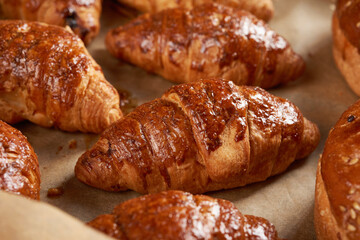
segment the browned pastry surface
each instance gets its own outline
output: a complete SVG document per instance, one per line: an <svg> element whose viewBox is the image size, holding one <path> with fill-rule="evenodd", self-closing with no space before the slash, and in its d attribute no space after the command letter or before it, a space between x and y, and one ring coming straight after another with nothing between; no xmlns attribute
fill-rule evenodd
<svg viewBox="0 0 360 240"><path fill-rule="evenodd" d="M268 21L272 18L274 10L272 0L180 0L182 1L176 0L116 0L121 3L137 9L140 11L154 13L170 8L180 7L190 9L196 6L207 3L217 3L232 7L237 9L241 9L246 10L250 12L259 18Z"/></svg>
<svg viewBox="0 0 360 240"><path fill-rule="evenodd" d="M100 67L90 56L81 40L68 29L39 23L16 20L5 20L0 22L0 119L12 123L27 119L42 126L49 127L54 126L66 131L78 131L99 133L112 123L120 118L122 114L119 105L119 96L115 88L106 81Z"/></svg>
<svg viewBox="0 0 360 240"><path fill-rule="evenodd" d="M343 114L332 130L331 130L325 145L324 151L320 160L317 178L316 201L315 216L318 239L360 239L360 164L359 160L360 156L360 101L358 101L347 110Z"/></svg>
<svg viewBox="0 0 360 240"><path fill-rule="evenodd" d="M337 3L336 10L335 14L336 14L339 20L339 24L342 31L350 43L357 48L360 49L360 0L338 0Z"/></svg>
<svg viewBox="0 0 360 240"><path fill-rule="evenodd" d="M288 101L272 95L261 89L243 86L239 87L230 82L215 80L205 80L200 82L184 84L172 87L160 98L140 106L106 130L94 146L80 157L75 168L75 173L78 179L85 183L95 187L111 191L119 191L130 189L143 193L174 189L197 193L237 187L250 183L264 180L269 177L284 171L295 159L304 158L314 150L319 141L319 131L316 125L304 118L297 107Z"/></svg>
<svg viewBox="0 0 360 240"><path fill-rule="evenodd" d="M339 69L345 78L351 88L356 94L360 96L360 26L360 0L341 0L338 1L336 10L333 17L333 25L332 27L334 43L333 48L333 52L335 60Z"/></svg>
<svg viewBox="0 0 360 240"><path fill-rule="evenodd" d="M0 189L29 197L33 199L39 199L40 187L40 175L39 166L36 154L24 135L19 131L0 120Z"/></svg>
<svg viewBox="0 0 360 240"><path fill-rule="evenodd" d="M144 196L129 200L116 206L112 214L102 215L90 222L89 225L117 239L125 240L176 239L232 239L236 240L247 239L260 239L264 240L269 239L279 239L274 226L263 218L241 214L239 210L230 202L225 200L212 198L207 196L199 195L195 196L189 193L178 191L169 191Z"/></svg>
<svg viewBox="0 0 360 240"><path fill-rule="evenodd" d="M100 26L101 0L26 0L0 0L0 17L11 19L19 19L43 22L54 25L65 26L71 27L75 34L76 34L87 44L99 33Z"/></svg>
<svg viewBox="0 0 360 240"><path fill-rule="evenodd" d="M165 10L156 14L145 14L125 25L110 31L107 36L106 43L108 50L116 57L143 68L148 71L156 73L171 81L178 82L189 82L209 78L222 78L230 80L239 85L254 85L269 88L279 84L288 82L300 76L304 72L305 64L301 57L293 51L286 40L274 32L262 21L257 19L247 12L215 4L200 5L189 12L179 8Z"/></svg>

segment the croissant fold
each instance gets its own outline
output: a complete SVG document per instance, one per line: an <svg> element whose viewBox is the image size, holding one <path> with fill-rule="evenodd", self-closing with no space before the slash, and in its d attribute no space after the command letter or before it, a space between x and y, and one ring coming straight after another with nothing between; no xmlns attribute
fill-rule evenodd
<svg viewBox="0 0 360 240"><path fill-rule="evenodd" d="M181 191L169 191L156 194L152 194L129 200L116 206L112 214L101 215L89 223L90 226L101 231L110 236L122 240L133 240L140 239L144 240L157 239L167 240L168 239L204 239L208 240L213 239L232 239L236 240L255 239L262 239L275 240L279 239L274 226L263 218L241 214L239 210L230 202L225 200L199 195L195 196Z"/></svg>
<svg viewBox="0 0 360 240"><path fill-rule="evenodd" d="M40 173L38 159L31 146L24 135L19 131L0 120L0 190L4 190L10 192L23 195L33 199L39 199L40 193Z"/></svg>
<svg viewBox="0 0 360 240"><path fill-rule="evenodd" d="M56 127L66 131L78 131L99 133L122 116L119 104L119 96L115 88L106 81L101 69L89 54L81 40L68 29L41 23L15 20L0 21L0 119L10 123L14 123L25 119L45 127Z"/></svg>
<svg viewBox="0 0 360 240"><path fill-rule="evenodd" d="M79 158L75 168L76 177L81 181L92 186L110 191L122 191L130 188L140 193L157 192L170 189L182 190L194 193L200 193L243 186L249 183L262 181L271 176L283 172L295 159L304 158L314 150L319 141L319 131L316 125L303 117L298 108L288 101L270 94L261 89L243 86L239 87L230 82L215 80L205 80L199 82L174 86L160 98L140 106L105 130L96 144Z"/></svg>
<svg viewBox="0 0 360 240"><path fill-rule="evenodd" d="M129 62L146 70L160 75L167 79L178 83L195 81L208 78L221 78L233 81L236 85L253 85L268 88L296 79L304 72L305 64L301 57L293 51L286 40L274 32L262 21L257 19L247 12L215 4L200 5L189 12L180 8L165 10L155 14L145 14L132 21L109 32L106 38L106 45L111 54L120 59Z"/></svg>

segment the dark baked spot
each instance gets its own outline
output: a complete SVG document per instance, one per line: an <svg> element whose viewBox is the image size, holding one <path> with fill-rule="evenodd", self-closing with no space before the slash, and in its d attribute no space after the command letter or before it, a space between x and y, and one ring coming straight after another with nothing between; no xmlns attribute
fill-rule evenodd
<svg viewBox="0 0 360 240"><path fill-rule="evenodd" d="M66 25L67 25L71 28L73 29L78 27L77 18L78 16L75 10L71 8L66 8L65 11L64 16L65 14L65 19Z"/></svg>
<svg viewBox="0 0 360 240"><path fill-rule="evenodd" d="M351 115L349 117L348 115L347 121L350 122L354 121L355 120L355 116Z"/></svg>

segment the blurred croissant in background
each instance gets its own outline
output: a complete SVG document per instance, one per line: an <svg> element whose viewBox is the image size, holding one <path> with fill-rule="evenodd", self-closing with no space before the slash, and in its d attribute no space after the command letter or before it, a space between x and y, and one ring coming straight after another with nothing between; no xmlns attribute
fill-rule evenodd
<svg viewBox="0 0 360 240"><path fill-rule="evenodd" d="M270 88L282 83L286 83L301 76L305 68L305 64L302 58L292 50L287 41L268 27L265 23L247 12L216 4L205 4L188 11L180 8L170 9L154 14L145 14L124 25L110 31L106 38L106 45L111 54L120 59L129 62L150 72L158 74L169 80L179 83L196 81L200 79L213 78L221 78L230 80L239 85L252 85L264 88Z"/></svg>
<svg viewBox="0 0 360 240"><path fill-rule="evenodd" d="M85 44L89 44L98 33L100 28L101 0L86 0L84 1L74 0L0 0L0 17L8 19L18 19L43 22L54 25L65 26L69 26L75 34L76 34L83 40Z"/></svg>
<svg viewBox="0 0 360 240"><path fill-rule="evenodd" d="M190 9L197 6L208 3L217 3L232 7L238 9L242 9L248 11L264 21L268 21L273 17L274 8L272 0L180 0L182 1L176 0L117 0L118 2L123 4L134 8L142 12L147 12L154 13L170 8L182 7L183 8Z"/></svg>
<svg viewBox="0 0 360 240"><path fill-rule="evenodd" d="M70 29L41 23L16 20L5 20L0 22L0 119L12 124L25 119L45 127L56 127L65 131L77 131L99 133L122 116L118 92L111 84L107 82L100 67L89 54L83 43Z"/></svg>

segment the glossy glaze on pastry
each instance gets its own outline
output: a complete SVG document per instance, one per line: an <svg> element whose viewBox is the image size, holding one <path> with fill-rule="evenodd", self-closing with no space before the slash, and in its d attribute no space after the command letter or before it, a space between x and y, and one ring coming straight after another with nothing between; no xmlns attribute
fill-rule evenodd
<svg viewBox="0 0 360 240"><path fill-rule="evenodd" d="M54 25L65 26L69 26L73 31L76 34L87 44L91 42L94 37L98 34L100 27L101 0L0 0L0 17L11 19L18 19L43 22Z"/></svg>
<svg viewBox="0 0 360 240"><path fill-rule="evenodd" d="M26 119L45 127L56 127L65 131L78 131L99 133L112 123L120 118L122 114L119 105L119 96L115 88L107 82L100 67L88 53L82 41L68 29L41 23L13 20L0 21L0 119L13 123Z"/></svg>
<svg viewBox="0 0 360 240"><path fill-rule="evenodd" d="M216 3L221 4L232 7L238 9L242 9L248 11L264 21L268 21L273 17L274 8L272 0L180 0L182 1L174 0L117 0L118 2L129 6L137 9L143 12L155 13L170 8L181 7L186 9L190 9L194 7L202 4L211 3Z"/></svg>
<svg viewBox="0 0 360 240"><path fill-rule="evenodd" d="M360 101L357 102L344 112L339 120L330 132L322 155L319 162L317 177L316 192L315 215L315 224L318 239L360 239L360 164Z"/></svg>
<svg viewBox="0 0 360 240"><path fill-rule="evenodd" d="M179 191L169 191L160 193L147 195L126 201L116 206L112 214L101 215L89 223L90 226L101 231L110 236L122 240L134 240L139 239L143 240L160 239L164 240L171 239L190 239L194 240L199 239L209 240L214 239L227 239L240 240L251 239L274 240L279 239L274 226L265 219L258 217L247 215L243 215L231 202L224 200L201 195L195 195Z"/></svg>
<svg viewBox="0 0 360 240"><path fill-rule="evenodd" d="M257 19L247 12L215 4L200 5L189 12L179 8L165 10L155 14L145 14L132 21L109 32L106 39L107 48L114 56L122 60L127 61L150 72L156 73L169 80L180 83L196 81L200 79L213 78L222 78L230 80L239 85L253 85L268 88L296 79L304 72L305 64L301 57L293 51L286 40L274 32L262 21Z"/></svg>
<svg viewBox="0 0 360 240"><path fill-rule="evenodd" d="M338 0L336 8L333 18L332 30L333 34L333 52L336 64L349 85L356 94L360 96L360 25L360 0Z"/></svg>
<svg viewBox="0 0 360 240"><path fill-rule="evenodd" d="M156 192L171 189L182 190L194 193L199 193L242 186L254 182L262 181L271 176L283 172L295 159L304 158L314 150L319 140L319 131L316 125L303 117L298 108L288 101L274 96L261 89L243 86L239 87L230 82L218 80L206 80L202 81L174 86L160 98L139 106L131 113L115 123L104 132L97 143L80 157L75 168L76 177L81 181L92 186L110 191L120 191L131 189L141 193Z"/></svg>
<svg viewBox="0 0 360 240"><path fill-rule="evenodd" d="M335 15L336 14L339 20L339 24L344 34L350 43L356 47L356 48L360 49L360 1L358 0L338 0L337 2L336 11Z"/></svg>
<svg viewBox="0 0 360 240"><path fill-rule="evenodd" d="M33 199L39 199L40 189L40 173L38 159L31 146L24 135L19 131L0 120L0 190L4 190L10 192L23 195Z"/></svg>

